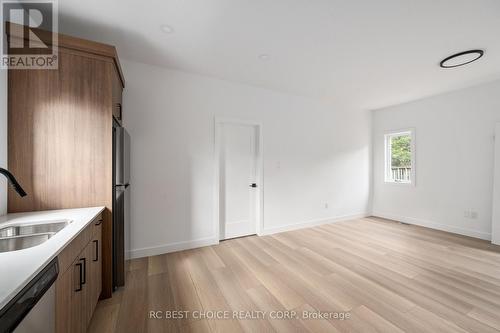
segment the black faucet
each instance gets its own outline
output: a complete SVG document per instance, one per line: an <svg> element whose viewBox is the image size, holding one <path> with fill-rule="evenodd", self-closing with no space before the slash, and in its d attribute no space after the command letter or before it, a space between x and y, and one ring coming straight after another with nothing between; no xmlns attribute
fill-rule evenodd
<svg viewBox="0 0 500 333"><path fill-rule="evenodd" d="M27 195L26 193L20 185L15 178L8 170L1 168L0 169L0 174L3 174L8 180L16 192L22 197L26 196Z"/></svg>

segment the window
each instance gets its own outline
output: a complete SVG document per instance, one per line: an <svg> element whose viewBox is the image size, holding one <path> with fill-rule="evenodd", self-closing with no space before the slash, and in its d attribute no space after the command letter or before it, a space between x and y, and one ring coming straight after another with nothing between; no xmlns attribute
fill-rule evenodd
<svg viewBox="0 0 500 333"><path fill-rule="evenodd" d="M407 130L405 131L389 133L385 135L385 181L393 183L414 184L415 180L415 149L414 130Z"/></svg>

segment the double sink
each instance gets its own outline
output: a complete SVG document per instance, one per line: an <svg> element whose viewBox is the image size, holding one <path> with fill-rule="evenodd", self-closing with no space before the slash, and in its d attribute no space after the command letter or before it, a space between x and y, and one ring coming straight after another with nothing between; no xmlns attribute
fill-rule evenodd
<svg viewBox="0 0 500 333"><path fill-rule="evenodd" d="M28 222L27 223L11 225L0 228L0 252L7 252L25 249L39 245L45 242L68 225L73 221L67 220L54 220L52 221Z"/></svg>

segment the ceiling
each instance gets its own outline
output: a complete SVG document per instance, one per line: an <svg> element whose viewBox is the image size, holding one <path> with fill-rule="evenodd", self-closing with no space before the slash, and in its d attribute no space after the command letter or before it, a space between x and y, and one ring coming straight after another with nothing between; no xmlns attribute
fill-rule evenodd
<svg viewBox="0 0 500 333"><path fill-rule="evenodd" d="M215 77L309 97L347 103L366 109L373 109L396 104L500 78L500 0L224 0L61 0L59 4L59 23L61 32L116 45L121 58ZM451 54L474 48L486 49L485 57L473 64L460 68L444 70L437 66L441 60ZM159 27L165 23L175 30L173 34L165 34ZM259 59L260 54L269 54L268 59Z"/></svg>

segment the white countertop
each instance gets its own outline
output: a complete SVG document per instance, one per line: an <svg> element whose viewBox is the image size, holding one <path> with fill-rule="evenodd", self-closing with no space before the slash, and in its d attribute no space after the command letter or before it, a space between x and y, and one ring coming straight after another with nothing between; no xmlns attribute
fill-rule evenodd
<svg viewBox="0 0 500 333"><path fill-rule="evenodd" d="M61 220L65 219L73 221L72 222L45 242L37 246L21 250L0 253L0 310L16 295L54 258L91 222L104 210L104 207L88 208L70 209L21 213L9 214L4 216L0 216L0 228L13 224L54 220Z"/></svg>

